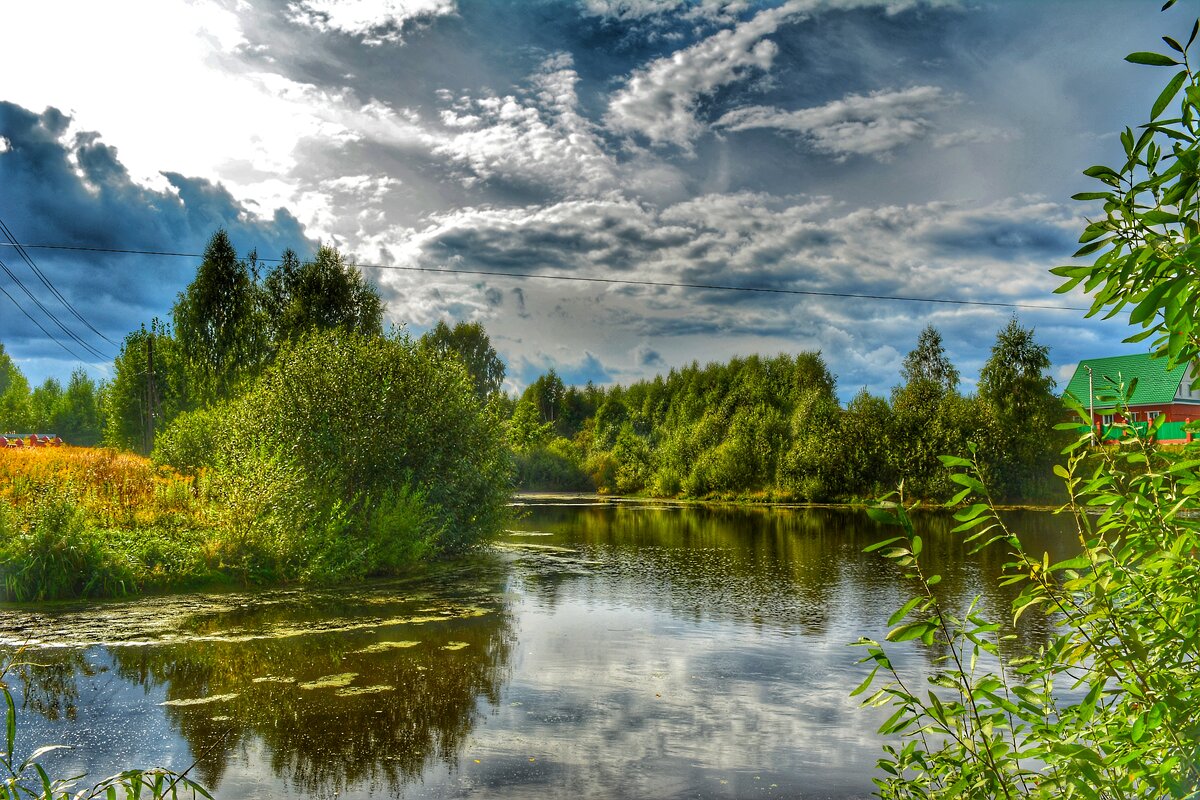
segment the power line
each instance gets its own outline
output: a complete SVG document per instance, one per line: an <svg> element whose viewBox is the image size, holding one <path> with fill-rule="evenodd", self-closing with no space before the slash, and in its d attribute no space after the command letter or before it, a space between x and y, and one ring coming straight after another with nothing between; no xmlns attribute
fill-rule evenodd
<svg viewBox="0 0 1200 800"><path fill-rule="evenodd" d="M113 357L104 354L78 336L75 332L71 330L52 312L39 299L4 262L0 260L0 269L56 326L66 334L68 338L80 346L88 353L101 360L109 360ZM79 360L84 361L61 341L51 335L52 339ZM6 292L6 296L25 313L28 318L33 319L29 312ZM38 324L40 328L49 335L45 328Z"/></svg>
<svg viewBox="0 0 1200 800"><path fill-rule="evenodd" d="M35 325L48 337L65 350L74 358L81 363L85 360L80 357L64 343L47 330L39 321L32 316L24 306L20 305L4 287L0 285L0 292L6 297Z"/></svg>
<svg viewBox="0 0 1200 800"><path fill-rule="evenodd" d="M640 280L571 275L476 270L446 267L423 267L359 263L355 265L361 269L436 273L511 278L553 280L601 284L690 289L854 299L912 302L954 305L1057 311L1087 312L1091 308L991 301L826 291L681 282ZM150 256L202 258L202 254L167 251L45 244L22 244L24 248ZM283 259L259 257L259 261L278 262ZM0 246L14 246L1 241Z"/></svg>
<svg viewBox="0 0 1200 800"><path fill-rule="evenodd" d="M87 320L66 298L38 267L22 245L18 242L4 221L0 218L0 231L9 242L14 246L21 257L46 288L82 323L95 334L115 347L119 344L110 339Z"/></svg>

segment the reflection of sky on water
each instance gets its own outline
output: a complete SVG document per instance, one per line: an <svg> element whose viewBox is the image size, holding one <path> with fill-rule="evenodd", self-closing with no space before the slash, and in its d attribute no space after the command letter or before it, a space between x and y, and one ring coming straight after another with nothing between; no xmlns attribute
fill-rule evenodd
<svg viewBox="0 0 1200 800"><path fill-rule="evenodd" d="M75 722L34 719L30 738L76 744L52 763L99 777L127 764L161 764L181 770L199 759L198 771L224 797L561 797L566 798L715 797L851 798L869 796L880 740L873 732L889 711L863 711L848 693L865 675L849 642L861 635L883 638L887 617L906 597L886 562L860 552L881 533L855 513L557 506L533 510L521 527L545 536L510 536L498 555L401 583L362 588L165 599L39 614L0 612L0 637L30 634L76 646L57 649L71 690L49 684L44 694L74 691ZM985 606L1002 610L1008 601L991 579L1003 558L970 558L945 524L928 522L927 556L953 603L985 591ZM302 680L343 672L356 672L355 686L388 685L395 689L366 697L336 697L333 689L305 692L293 684L254 684L253 677L286 674ZM894 647L894 663L913 676L929 671L926 653ZM205 706L164 708L163 700L217 695L237 691L238 698ZM157 642L114 648L83 644L116 639ZM420 645L378 649L401 638Z"/></svg>

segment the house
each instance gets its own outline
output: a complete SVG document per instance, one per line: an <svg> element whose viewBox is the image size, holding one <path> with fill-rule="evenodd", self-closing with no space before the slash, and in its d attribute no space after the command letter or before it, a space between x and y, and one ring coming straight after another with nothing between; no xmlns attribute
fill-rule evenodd
<svg viewBox="0 0 1200 800"><path fill-rule="evenodd" d="M1196 364L1183 364L1168 370L1165 359L1153 358L1150 353L1083 360L1077 367L1066 390L1092 412L1093 423L1107 439L1110 426L1116 423L1147 423L1165 415L1165 420L1157 435L1160 442L1183 441L1190 439L1183 428L1186 423L1200 419L1200 377ZM1115 398L1123 384L1126 392L1136 378L1134 389L1127 399L1127 409Z"/></svg>

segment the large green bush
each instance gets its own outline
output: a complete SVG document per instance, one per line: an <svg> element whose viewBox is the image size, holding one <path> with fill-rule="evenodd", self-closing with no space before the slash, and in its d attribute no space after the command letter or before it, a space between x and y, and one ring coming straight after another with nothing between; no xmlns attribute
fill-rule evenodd
<svg viewBox="0 0 1200 800"><path fill-rule="evenodd" d="M503 426L476 396L470 379L459 360L417 348L406 336L379 337L336 331L310 333L282 351L251 389L217 414L186 416L163 436L162 459L180 468L190 468L207 447L210 490L228 508L227 528L234 539L226 554L235 569L277 577L331 578L391 572L418 558L463 551L499 532L509 518L510 462L503 440Z"/></svg>

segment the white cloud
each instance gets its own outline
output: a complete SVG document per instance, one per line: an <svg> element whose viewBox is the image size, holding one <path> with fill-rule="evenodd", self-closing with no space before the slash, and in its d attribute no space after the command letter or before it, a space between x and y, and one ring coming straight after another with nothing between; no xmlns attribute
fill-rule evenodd
<svg viewBox="0 0 1200 800"><path fill-rule="evenodd" d="M686 149L707 127L694 116L699 99L757 72L770 71L778 51L777 45L767 38L783 25L807 14L825 10L880 6L890 13L914 6L919 0L789 0L781 5L761 11L748 20L717 32L697 43L634 71L624 87L613 96L606 117L607 125L616 132L641 134L654 144L673 144ZM857 132L863 140L871 138L869 132Z"/></svg>
<svg viewBox="0 0 1200 800"><path fill-rule="evenodd" d="M606 120L614 131L640 133L656 144L669 143L685 147L704 129L693 113L698 99L757 70L769 70L777 51L777 46L765 37L775 32L782 23L810 3L790 2L781 7L765 10L735 27L722 30L698 43L635 71L625 86L611 99Z"/></svg>
<svg viewBox="0 0 1200 800"><path fill-rule="evenodd" d="M468 182L495 178L550 187L565 194L597 193L616 186L616 162L602 147L593 124L579 113L575 86L579 79L570 56L564 53L549 57L531 80L531 97L508 95L501 97L461 98L452 109L442 110L441 119L449 132L434 136L433 153L469 169Z"/></svg>
<svg viewBox="0 0 1200 800"><path fill-rule="evenodd" d="M852 94L821 106L792 111L760 106L743 107L729 112L717 121L716 126L734 131L767 128L795 132L804 136L816 150L839 157L851 155L867 155L883 158L891 151L925 136L933 127L931 115L958 102L958 98L934 86L916 86L904 90L872 92L866 95Z"/></svg>
<svg viewBox="0 0 1200 800"><path fill-rule="evenodd" d="M583 0L584 14L623 21L636 20L667 14L682 9L684 18L695 19L732 20L734 16L747 10L750 5L748 0L701 0L697 2L686 0Z"/></svg>
<svg viewBox="0 0 1200 800"><path fill-rule="evenodd" d="M323 32L337 32L359 37L367 46L401 42L405 23L456 13L456 0L296 0L287 6L290 20Z"/></svg>

